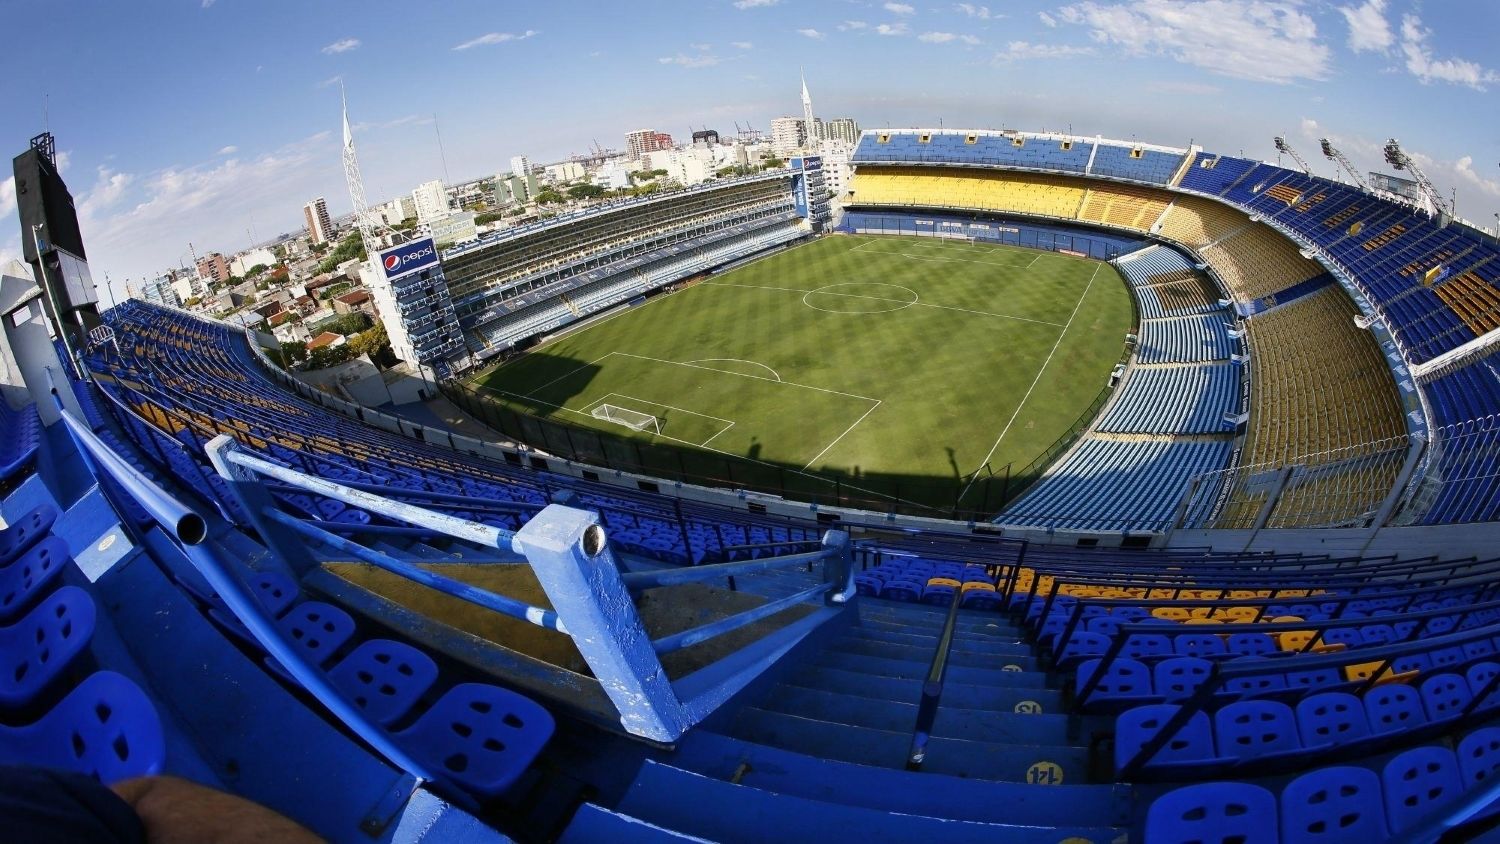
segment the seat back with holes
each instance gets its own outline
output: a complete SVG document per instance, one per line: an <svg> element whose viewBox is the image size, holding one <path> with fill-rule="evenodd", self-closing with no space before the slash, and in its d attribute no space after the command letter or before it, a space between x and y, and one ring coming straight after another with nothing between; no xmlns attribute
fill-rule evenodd
<svg viewBox="0 0 1500 844"><path fill-rule="evenodd" d="M1178 712L1181 707L1171 704L1155 704L1135 707L1120 714L1116 721L1115 753L1116 771L1120 770L1136 756L1151 737L1155 736ZM1206 713L1200 711L1194 713L1147 762L1146 766L1211 764L1221 760L1215 753L1212 730Z"/></svg>
<svg viewBox="0 0 1500 844"><path fill-rule="evenodd" d="M306 601L297 605L278 621L278 627L290 642L299 649L310 663L320 666L351 638L355 630L355 623L347 612L335 606L320 601Z"/></svg>
<svg viewBox="0 0 1500 844"><path fill-rule="evenodd" d="M1441 804L1461 795L1462 787L1458 765L1453 752L1444 747L1422 746L1402 753L1389 761L1383 770L1381 778L1384 790L1387 817L1392 833L1400 834Z"/></svg>
<svg viewBox="0 0 1500 844"><path fill-rule="evenodd" d="M1472 699L1472 695L1467 680L1460 674L1444 672L1428 676L1421 684L1419 692L1429 722L1448 721L1459 717Z"/></svg>
<svg viewBox="0 0 1500 844"><path fill-rule="evenodd" d="M1469 684L1471 694L1475 696L1484 695L1475 708L1476 712L1487 711L1500 707L1500 683L1487 690L1491 682L1500 672L1500 664L1486 661L1477 663L1471 666L1466 673L1466 678Z"/></svg>
<svg viewBox="0 0 1500 844"><path fill-rule="evenodd" d="M401 719L433 684L438 676L438 669L433 660L422 651L398 641L375 639L364 642L329 671L329 679L341 692L372 720L387 727Z"/></svg>
<svg viewBox="0 0 1500 844"><path fill-rule="evenodd" d="M1191 696L1212 672L1213 665L1209 660L1193 657L1176 657L1160 661L1153 669L1154 690L1167 702L1183 700Z"/></svg>
<svg viewBox="0 0 1500 844"><path fill-rule="evenodd" d="M1500 769L1500 727L1484 727L1471 732L1458 743L1456 750L1461 777L1467 788L1489 783Z"/></svg>
<svg viewBox="0 0 1500 844"><path fill-rule="evenodd" d="M1397 684L1390 684L1369 689L1362 695L1367 717L1373 735L1383 735L1409 729L1424 724L1427 720L1417 691L1408 686Z"/></svg>
<svg viewBox="0 0 1500 844"><path fill-rule="evenodd" d="M133 681L117 673L103 670L89 676L35 723L17 728L0 728L0 762L57 768L93 776L107 784L133 777L159 773L165 758L165 744L161 722L149 698Z"/></svg>
<svg viewBox="0 0 1500 844"><path fill-rule="evenodd" d="M1257 656L1277 652L1276 641L1268 634L1255 632L1230 634L1227 639L1226 646L1228 653L1238 656Z"/></svg>
<svg viewBox="0 0 1500 844"><path fill-rule="evenodd" d="M46 591L71 559L65 543L57 537L49 535L38 542L10 563L0 568L0 622L8 622L22 613L38 596Z"/></svg>
<svg viewBox="0 0 1500 844"><path fill-rule="evenodd" d="M1277 809L1275 797L1263 787L1241 783L1214 783L1191 785L1166 793L1153 802L1148 811L1145 826L1145 840L1158 844L1185 844L1201 842L1236 842L1240 844L1274 844L1277 840Z"/></svg>
<svg viewBox="0 0 1500 844"><path fill-rule="evenodd" d="M1156 659L1174 656L1174 651L1170 637L1162 634L1144 634L1136 633L1129 636L1124 644L1120 653L1124 656L1134 659Z"/></svg>
<svg viewBox="0 0 1500 844"><path fill-rule="evenodd" d="M1367 738L1371 731L1364 706L1360 699L1352 694L1340 692L1326 692L1310 695L1298 702L1295 709L1299 735L1304 745L1309 746L1349 744Z"/></svg>
<svg viewBox="0 0 1500 844"><path fill-rule="evenodd" d="M1060 667L1070 666L1084 659L1102 656L1107 652L1111 644L1111 639L1104 634L1075 629L1064 645L1057 657L1057 662Z"/></svg>
<svg viewBox="0 0 1500 844"><path fill-rule="evenodd" d="M551 714L530 699L494 685L467 683L454 686L408 728L395 735L404 748L450 778L452 783L471 793L487 798L503 793L522 775L549 740L555 727Z"/></svg>
<svg viewBox="0 0 1500 844"><path fill-rule="evenodd" d="M1214 718L1215 743L1219 754L1245 760L1300 752L1302 747L1293 710L1283 702L1260 700L1246 700L1228 704L1216 712Z"/></svg>
<svg viewBox="0 0 1500 844"><path fill-rule="evenodd" d="M1379 777L1367 768L1336 766L1313 771L1295 779L1284 788L1280 801L1281 830L1282 840L1288 842L1327 842L1331 844L1370 844L1388 839L1387 826Z"/></svg>
<svg viewBox="0 0 1500 844"><path fill-rule="evenodd" d="M63 586L41 601L38 606L11 627L0 629L0 706L16 708L29 703L68 667L88 644L95 628L96 612L93 600L84 590L74 586Z"/></svg>
<svg viewBox="0 0 1500 844"><path fill-rule="evenodd" d="M1174 637L1174 650L1178 655L1188 657L1208 658L1224 656L1228 653L1224 640L1218 634L1182 634Z"/></svg>
<svg viewBox="0 0 1500 844"><path fill-rule="evenodd" d="M49 504L40 504L0 530L0 565L7 565L47 535L58 515L57 509Z"/></svg>

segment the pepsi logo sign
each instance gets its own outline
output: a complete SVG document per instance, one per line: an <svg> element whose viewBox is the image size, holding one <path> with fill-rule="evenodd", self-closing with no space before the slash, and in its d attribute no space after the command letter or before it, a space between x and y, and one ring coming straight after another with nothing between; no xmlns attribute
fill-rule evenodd
<svg viewBox="0 0 1500 844"><path fill-rule="evenodd" d="M388 271L395 270L401 265L402 261L401 256L397 254L390 254L384 260L384 266Z"/></svg>
<svg viewBox="0 0 1500 844"><path fill-rule="evenodd" d="M438 255L433 241L430 237L424 239L395 247L381 254L380 259L387 278L392 278L422 269L438 262Z"/></svg>

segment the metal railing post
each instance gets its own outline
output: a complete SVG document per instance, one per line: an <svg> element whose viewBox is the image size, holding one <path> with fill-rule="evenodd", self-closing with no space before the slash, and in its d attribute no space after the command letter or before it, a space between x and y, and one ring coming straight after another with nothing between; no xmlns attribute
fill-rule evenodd
<svg viewBox="0 0 1500 844"><path fill-rule="evenodd" d="M640 618L608 545L606 535L596 513L552 504L528 521L515 536L511 548L527 557L540 584L592 672L619 711L622 726L632 734L660 741L673 741L690 726L689 717L670 682Z"/></svg>
<svg viewBox="0 0 1500 844"><path fill-rule="evenodd" d="M229 453L244 450L237 441L224 433L212 439L204 448L216 472L227 482L228 491L265 544L273 551L273 557L283 560L296 578L321 567L304 542L264 517L265 510L276 507L274 500L256 473L227 459Z"/></svg>
<svg viewBox="0 0 1500 844"><path fill-rule="evenodd" d="M848 532L828 530L824 535L821 543L824 550L830 552L824 559L822 573L824 582L830 586L824 601L826 606L835 606L847 604L856 594L856 588L854 582L853 548Z"/></svg>

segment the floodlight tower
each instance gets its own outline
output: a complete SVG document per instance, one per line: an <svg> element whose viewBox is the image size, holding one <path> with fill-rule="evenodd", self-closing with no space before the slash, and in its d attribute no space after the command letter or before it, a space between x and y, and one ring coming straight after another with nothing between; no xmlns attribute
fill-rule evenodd
<svg viewBox="0 0 1500 844"><path fill-rule="evenodd" d="M1416 182L1419 190L1428 204L1430 213L1451 215L1451 210L1447 206L1433 184L1412 158L1402 150L1397 139L1389 139L1384 148L1385 161L1398 171L1407 170Z"/></svg>
<svg viewBox="0 0 1500 844"><path fill-rule="evenodd" d="M1334 161L1352 180L1362 190L1368 191L1369 187L1365 181L1342 152L1333 146L1329 138L1321 138L1320 143L1323 154L1328 158Z"/></svg>
<svg viewBox="0 0 1500 844"><path fill-rule="evenodd" d="M1308 164L1289 144L1283 136L1278 136L1273 139L1275 147L1279 153L1283 153L1289 155L1299 166L1304 173L1309 176L1313 175Z"/></svg>
<svg viewBox="0 0 1500 844"><path fill-rule="evenodd" d="M342 158L346 180L354 212L355 224L359 231L368 257L373 259L380 250L380 242L375 230L368 207L350 125L347 114L347 102L341 81L342 124L343 136Z"/></svg>

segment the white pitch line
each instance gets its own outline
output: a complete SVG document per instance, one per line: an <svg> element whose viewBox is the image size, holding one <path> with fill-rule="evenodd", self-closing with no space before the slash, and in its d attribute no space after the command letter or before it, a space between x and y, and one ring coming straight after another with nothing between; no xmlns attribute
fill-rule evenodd
<svg viewBox="0 0 1500 844"><path fill-rule="evenodd" d="M735 425L734 421L729 423L729 424L699 444L699 447L706 447L708 443L715 439L721 434L727 431Z"/></svg>
<svg viewBox="0 0 1500 844"><path fill-rule="evenodd" d="M592 361L585 363L550 381L535 388L534 392L539 392L547 387L602 361L613 354L613 351Z"/></svg>
<svg viewBox="0 0 1500 844"><path fill-rule="evenodd" d="M876 403L872 406L843 432L816 455L801 470L805 471L815 463L828 451L833 447L846 435L858 425L874 410L880 406L881 402L876 399Z"/></svg>
<svg viewBox="0 0 1500 844"><path fill-rule="evenodd" d="M739 362L754 365L762 368L772 373L776 381L782 381L781 376L772 368L766 365L750 360L745 359L723 358L715 358L713 359L700 359L687 362L690 363L729 362Z"/></svg>
<svg viewBox="0 0 1500 844"><path fill-rule="evenodd" d="M702 286L724 286L779 291L805 294L817 293L821 295L840 296L881 301L906 303L906 300L883 297L810 290L802 290L773 286L749 285L724 282L703 282ZM1063 324L1042 320L999 313L982 311L921 301L909 302L914 306L935 308L963 312L972 314L1052 326L1062 328Z"/></svg>
<svg viewBox="0 0 1500 844"><path fill-rule="evenodd" d="M1079 310L1098 273L1101 263L1096 268L1062 331L1059 335L1043 364L1039 369L1030 386L986 456L971 474L970 478L957 500L961 502L967 494L981 470L989 461L1008 432L1040 380Z"/></svg>
<svg viewBox="0 0 1500 844"><path fill-rule="evenodd" d="M776 381L767 377L702 366L695 364L661 359L648 356L624 352L613 352L613 354L677 366L681 366L765 381L769 383L776 383L873 402L880 402L873 398L826 388L817 387L783 380Z"/></svg>

